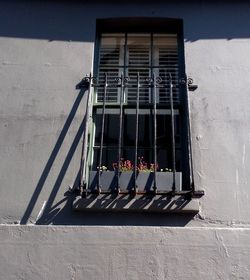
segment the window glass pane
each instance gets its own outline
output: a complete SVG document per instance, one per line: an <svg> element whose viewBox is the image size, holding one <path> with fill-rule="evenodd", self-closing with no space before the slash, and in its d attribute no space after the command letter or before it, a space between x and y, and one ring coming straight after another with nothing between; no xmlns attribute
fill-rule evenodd
<svg viewBox="0 0 250 280"><path fill-rule="evenodd" d="M107 74L107 81L109 85L107 91L106 102L116 103L119 102L119 92L118 88L109 86L116 83L116 79L120 76L123 70L124 60L124 52L125 38L125 34L121 34L103 34L101 38L100 48L99 55L99 63L98 80L99 86L97 90L97 97L96 102L103 102L104 93L105 73Z"/></svg>
<svg viewBox="0 0 250 280"><path fill-rule="evenodd" d="M108 85L106 92L106 102L113 103L118 103L119 101L120 92L119 88L116 87L117 81L118 76L119 78L119 69L100 69L99 71L98 82L99 80L99 85L97 93L97 100L95 100L99 103L103 103L104 93L105 74L106 72Z"/></svg>
<svg viewBox="0 0 250 280"><path fill-rule="evenodd" d="M140 77L139 81L141 86L139 90L139 103L150 103L151 97L151 88L149 88L147 83L146 80L151 74L150 75L151 71L149 68L128 68L128 75L130 79L129 82L127 90L127 103L135 103L137 99L137 73L139 73L139 77Z"/></svg>
<svg viewBox="0 0 250 280"><path fill-rule="evenodd" d="M171 35L163 34L154 34L153 37L153 66L165 66L169 68L175 68L178 63L178 54L177 41L177 37L175 34Z"/></svg>
<svg viewBox="0 0 250 280"><path fill-rule="evenodd" d="M171 117L170 113L167 115L157 115L157 146L160 147L170 147L170 150L172 145L171 134ZM177 133L179 130L180 123L179 115L176 113L179 111L175 110L175 114L174 119L175 124L176 144L179 144L179 136L177 142Z"/></svg>
<svg viewBox="0 0 250 280"><path fill-rule="evenodd" d="M145 110L144 111L148 112L148 114L143 114L143 111L140 111L138 119L139 119L139 123L138 124L139 128L138 135L138 146L145 147L151 147L152 145L152 119L149 113L150 112L150 110ZM134 146L135 144L136 119L135 110L136 109L128 109L129 114L125 114L124 121L124 137L123 142L124 146Z"/></svg>
<svg viewBox="0 0 250 280"><path fill-rule="evenodd" d="M127 64L129 66L143 66L148 67L150 64L150 58L151 60L150 53L150 47L151 45L150 34L128 34L127 39L127 55L128 53Z"/></svg>
<svg viewBox="0 0 250 280"><path fill-rule="evenodd" d="M119 109L108 110L106 109L104 128L103 145L106 146L113 146L118 145L119 133ZM96 114L95 117L95 128L96 126L95 135L95 146L99 146L101 141L101 136L102 116L102 109L98 109Z"/></svg>
<svg viewBox="0 0 250 280"><path fill-rule="evenodd" d="M169 86L169 74L171 74L172 80L174 85L178 85L178 63L179 63L178 59L177 34L153 34L153 57L154 75L161 77L162 81L161 83L162 87L158 91L159 98L157 99L158 103L170 103ZM179 103L179 88L175 86L173 88L173 98L175 103Z"/></svg>
<svg viewBox="0 0 250 280"><path fill-rule="evenodd" d="M125 35L123 34L103 34L101 38L101 43L99 57L99 65L101 68L104 67L115 67L119 66L124 65L124 62L123 57L124 51Z"/></svg>
<svg viewBox="0 0 250 280"><path fill-rule="evenodd" d="M113 170L113 163L116 163L118 158L118 149L116 148L103 148L102 155L102 161L101 166L105 166L108 170ZM94 158L93 163L92 170L97 170L97 168L99 164L100 150L100 148L94 148Z"/></svg>

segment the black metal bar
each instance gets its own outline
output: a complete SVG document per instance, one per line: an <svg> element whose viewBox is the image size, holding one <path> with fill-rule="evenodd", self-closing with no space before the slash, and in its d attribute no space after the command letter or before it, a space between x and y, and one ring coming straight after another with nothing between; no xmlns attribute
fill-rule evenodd
<svg viewBox="0 0 250 280"><path fill-rule="evenodd" d="M138 164L138 138L139 120L139 100L140 82L140 76L138 71L137 76L137 88L136 105L136 122L135 139L135 152L134 169L134 191L136 195L137 189L137 182L136 184L138 168L137 166Z"/></svg>
<svg viewBox="0 0 250 280"><path fill-rule="evenodd" d="M129 34L125 33L124 49L124 56L123 54L124 65L122 66L123 70L124 76L128 76L128 71L126 71L128 67L128 63L126 62L128 62L126 58L127 58L127 52L128 48L127 44L128 38L127 39L128 35Z"/></svg>
<svg viewBox="0 0 250 280"><path fill-rule="evenodd" d="M193 192L195 191L194 180L193 163L192 150L192 146L191 129L190 111L189 93L189 82L187 78L188 77L185 77L186 85L186 103L187 109L186 107L187 113L188 131L188 141L189 157L190 173L191 171L190 178L190 183L192 191Z"/></svg>
<svg viewBox="0 0 250 280"><path fill-rule="evenodd" d="M153 75L153 93L154 105L153 109L154 123L154 191L156 194L157 190L157 155L157 120L156 103L156 90L157 92L156 83L156 78L154 73Z"/></svg>
<svg viewBox="0 0 250 280"><path fill-rule="evenodd" d="M81 155L80 170L80 195L84 194L83 193L83 189L85 189L85 193L87 194L86 174L87 157L88 143L88 136L89 124L90 110L92 110L91 105L90 107L91 99L91 81L92 77L90 72L89 78L88 76L86 79L88 82L88 87L87 104L85 120L85 129L83 137L82 151Z"/></svg>
<svg viewBox="0 0 250 280"><path fill-rule="evenodd" d="M190 190L186 190L188 191L177 191L176 190L175 195L183 196L191 198L199 198L206 194L205 193L203 190L197 190L193 192ZM159 190L156 195L167 195L172 196L173 191L161 191ZM155 195L155 193L154 192L144 191L139 191L138 190L137 195ZM132 194L128 191L120 191L119 195L129 195ZM101 194L111 195L113 193L110 191L102 191ZM90 194L92 194L96 195L96 193L94 192Z"/></svg>
<svg viewBox="0 0 250 280"><path fill-rule="evenodd" d="M118 161L117 178L117 191L119 194L120 188L120 177L121 157L122 139L122 135L123 117L123 110L124 92L124 77L122 73L120 78L121 80L120 103L120 108L119 125L119 135L118 152Z"/></svg>
<svg viewBox="0 0 250 280"><path fill-rule="evenodd" d="M131 65L128 66L127 63L126 65L108 66L102 65L102 68L105 69L124 69L124 67L130 67L128 68L138 69L138 67L141 69L166 69L166 68L165 64L164 66L160 65L153 66L155 65L149 66L143 66L139 64ZM172 69L171 68L169 65L167 68L170 69L173 73L177 68L173 66ZM150 61L151 63L151 58Z"/></svg>
<svg viewBox="0 0 250 280"><path fill-rule="evenodd" d="M176 165L175 148L175 125L174 114L173 97L173 86L172 77L170 73L169 72L169 77L170 95L171 115L171 129L172 147L172 161L173 181L172 190L173 194L175 194L176 186Z"/></svg>
<svg viewBox="0 0 250 280"><path fill-rule="evenodd" d="M102 161L103 147L104 131L105 127L105 118L106 100L107 90L108 84L108 80L107 73L105 73L105 77L104 92L103 99L102 116L101 134L100 149L99 159L98 172L98 181L97 188L99 193L101 190L100 178L102 165Z"/></svg>
<svg viewBox="0 0 250 280"><path fill-rule="evenodd" d="M151 33L150 36L150 68L149 66L150 70L149 68L150 72L149 74L152 78L154 73L153 71L154 71L152 66L153 64L153 33Z"/></svg>

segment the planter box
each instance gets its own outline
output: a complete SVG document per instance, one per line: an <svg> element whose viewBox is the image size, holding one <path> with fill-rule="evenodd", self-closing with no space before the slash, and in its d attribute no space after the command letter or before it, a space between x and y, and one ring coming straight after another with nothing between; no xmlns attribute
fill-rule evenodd
<svg viewBox="0 0 250 280"><path fill-rule="evenodd" d="M112 191L116 189L118 181L117 177L117 173L114 171L102 171L100 178L100 186L103 191ZM153 191L154 179L154 172L139 172L136 181L137 186L139 191ZM173 182L173 172L156 172L157 180L157 191L171 191ZM120 187L121 191L129 191L133 190L134 186L134 172L129 171L127 172L121 172L120 177ZM89 184L88 188L93 191L96 190L98 179L98 171L90 171L89 180ZM175 181L176 179L176 191L182 191L182 172L176 172Z"/></svg>

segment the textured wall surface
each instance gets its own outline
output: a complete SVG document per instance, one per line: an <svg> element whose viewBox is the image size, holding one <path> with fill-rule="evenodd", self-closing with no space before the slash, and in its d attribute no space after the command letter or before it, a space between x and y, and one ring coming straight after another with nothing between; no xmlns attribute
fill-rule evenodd
<svg viewBox="0 0 250 280"><path fill-rule="evenodd" d="M138 1L116 4L105 0L105 5L97 2L75 1L0 1L0 173L0 267L1 279L249 279L249 256L250 194L250 105L250 4L244 1L221 1L215 5L213 1L164 1L143 4ZM94 55L96 19L111 17L163 17L183 19L184 30L186 73L193 78L199 89L189 94L192 128L194 171L196 187L205 191L205 195L199 200L200 210L198 215L183 215L111 213L77 213L71 210L75 197L67 191L69 186L77 186L79 178L80 156L86 101L86 93L75 89L82 77L92 71ZM34 224L50 225L49 227Z"/></svg>
<svg viewBox="0 0 250 280"><path fill-rule="evenodd" d="M249 257L250 251L250 229L234 228L229 229L215 228L186 228L136 227L101 227L23 226L1 226L0 231L1 236L0 247L0 263L1 279L15 280L20 279L30 280L43 279L69 279L73 280L80 279L98 279L102 280L111 279L132 279L136 280L153 279L193 280L230 279L249 279L250 267Z"/></svg>

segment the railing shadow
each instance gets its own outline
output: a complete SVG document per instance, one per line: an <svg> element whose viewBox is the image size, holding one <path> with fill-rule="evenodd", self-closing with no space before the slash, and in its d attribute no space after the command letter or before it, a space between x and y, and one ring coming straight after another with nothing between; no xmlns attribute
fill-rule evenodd
<svg viewBox="0 0 250 280"><path fill-rule="evenodd" d="M57 178L50 194L44 210L42 215L36 222L36 224L48 224L56 213L55 212L53 216L51 212L55 207L53 204L60 187L72 158L78 145L83 134L83 133L85 126L85 118L83 118L72 144L70 148L63 164ZM73 189L77 187L78 184L79 186L80 174L80 169L73 185ZM68 199L72 196L68 195Z"/></svg>
<svg viewBox="0 0 250 280"><path fill-rule="evenodd" d="M26 209L23 216L20 221L20 224L27 224L37 201L40 194L42 190L48 176L55 161L61 147L70 127L86 90L86 88L81 90L76 98L74 103L69 114L61 132L52 151L46 164L43 170L33 193ZM45 210L47 211L50 206L52 205L53 201L63 179L76 148L79 142L84 129L84 119L81 124L75 137L71 147L67 155L51 193Z"/></svg>
<svg viewBox="0 0 250 280"><path fill-rule="evenodd" d="M60 185L58 186L55 184L52 192L49 198L48 202L42 215L36 222L36 224L42 225L47 225L52 223L55 224L71 224L72 218L72 214L71 216L73 202L77 196L75 192L70 191L66 191L64 194L64 198L60 200L60 201L53 205L53 202L58 189L59 189ZM79 170L72 187L73 190L79 187L80 175L80 170Z"/></svg>
<svg viewBox="0 0 250 280"><path fill-rule="evenodd" d="M175 203L171 202L171 199L167 199L166 197L157 199L152 205L152 208L162 208L153 212L150 210L145 212L141 211L149 204L151 204L150 199L143 197L133 202L130 208L136 211L123 211L122 208L131 202L131 199L127 198L127 195L120 195L118 200L116 196L108 195L103 195L102 198L98 199L98 195L94 195L87 199L81 199L72 193L66 192L63 199L49 209L51 210L46 213L45 219L40 219L39 224L67 225L90 225L103 226L101 225L110 226L171 226L182 227L187 225L194 217L197 213L186 212L181 214L181 210L189 203L185 200L181 199L177 199ZM81 207L83 203L89 210L85 211L75 211L75 208L80 201ZM161 209L165 209L167 208L176 210L180 210L180 213L168 212L162 212ZM110 211L112 209L115 211Z"/></svg>

